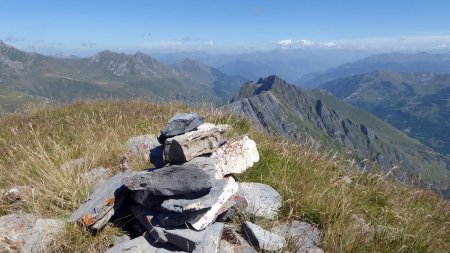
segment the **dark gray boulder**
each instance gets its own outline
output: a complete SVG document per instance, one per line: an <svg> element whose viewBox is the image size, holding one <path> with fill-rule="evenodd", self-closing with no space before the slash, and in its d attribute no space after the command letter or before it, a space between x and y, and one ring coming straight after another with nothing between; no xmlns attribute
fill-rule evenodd
<svg viewBox="0 0 450 253"><path fill-rule="evenodd" d="M148 171L140 172L134 174L123 178L122 183L129 189L134 191L139 190L144 190L149 192L150 194L158 196L169 196L192 193L199 192L208 192L212 187L212 183L210 175L203 170L194 165L174 165L170 166Z"/></svg>
<svg viewBox="0 0 450 253"><path fill-rule="evenodd" d="M174 136L183 134L195 130L199 126L204 123L204 117L194 113L178 113L171 118L165 128L161 130L161 134L158 136L158 140L162 145L166 139Z"/></svg>

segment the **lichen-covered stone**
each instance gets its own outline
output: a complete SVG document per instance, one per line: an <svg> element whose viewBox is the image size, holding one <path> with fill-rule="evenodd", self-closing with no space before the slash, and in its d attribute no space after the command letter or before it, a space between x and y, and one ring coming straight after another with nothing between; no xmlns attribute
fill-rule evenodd
<svg viewBox="0 0 450 253"><path fill-rule="evenodd" d="M274 189L268 185L263 184L259 183L239 183L239 192L247 201L248 205L245 211L249 214L269 219L274 219L282 205L282 199L280 194Z"/></svg>

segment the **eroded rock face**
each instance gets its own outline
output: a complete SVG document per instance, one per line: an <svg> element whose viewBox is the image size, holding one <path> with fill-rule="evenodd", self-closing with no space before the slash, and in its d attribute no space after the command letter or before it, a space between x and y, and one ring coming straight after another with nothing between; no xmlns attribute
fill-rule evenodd
<svg viewBox="0 0 450 253"><path fill-rule="evenodd" d="M262 250L273 251L281 250L286 244L286 239L281 236L277 234L268 231L264 229L259 226L248 221L247 221L242 224L242 228L245 236L253 246L258 248Z"/></svg>
<svg viewBox="0 0 450 253"><path fill-rule="evenodd" d="M40 252L46 252L48 247L52 242L56 240L58 235L63 231L65 223L63 220L57 219L38 219L35 223L30 236L25 242L23 246L23 252L37 253Z"/></svg>
<svg viewBox="0 0 450 253"><path fill-rule="evenodd" d="M0 252L17 252L22 248L24 244L31 236L36 219L36 216L29 214L9 214L11 215L0 216Z"/></svg>
<svg viewBox="0 0 450 253"><path fill-rule="evenodd" d="M70 215L69 220L71 222L77 222L82 224L89 228L97 230L103 228L110 219L119 208L125 199L125 197L128 193L126 188L122 185L122 178L131 174L131 172L118 173L110 179L106 181L92 194L86 200L79 208Z"/></svg>
<svg viewBox="0 0 450 253"><path fill-rule="evenodd" d="M280 235L286 238L288 242L294 244L296 252L324 252L317 246L319 245L321 232L319 229L307 223L299 221L295 221L285 223L276 227L272 229L272 232Z"/></svg>
<svg viewBox="0 0 450 253"><path fill-rule="evenodd" d="M223 133L227 130L229 126L205 123L201 125L194 131L167 139L164 144L164 156L167 162L172 163L180 163L189 161L198 156L214 152L220 145L224 143L224 137Z"/></svg>
<svg viewBox="0 0 450 253"><path fill-rule="evenodd" d="M162 130L160 135L158 137L159 142L162 144L168 138L186 133L195 130L196 128L204 123L204 117L194 113L178 113L170 119L166 127Z"/></svg>
<svg viewBox="0 0 450 253"><path fill-rule="evenodd" d="M259 154L256 145L256 143L247 136L243 136L237 137L229 140L223 145L218 148L211 156L215 161L216 168L217 178L221 178L226 175L236 173L242 173L259 161Z"/></svg>
<svg viewBox="0 0 450 253"><path fill-rule="evenodd" d="M139 135L141 136L136 136L129 139L126 144L127 146L127 159L134 159L141 158L148 159L151 150L155 148L155 147L159 145L159 143L155 136L151 135Z"/></svg>
<svg viewBox="0 0 450 253"><path fill-rule="evenodd" d="M129 189L134 191L139 190L144 190L153 195L160 196L169 196L192 193L199 192L206 192L210 190L212 186L211 177L206 172L194 165L174 165L170 166L148 171L140 172L134 174L123 178L124 185Z"/></svg>
<svg viewBox="0 0 450 253"><path fill-rule="evenodd" d="M257 183L239 183L239 191L242 196L247 200L248 205L246 209L246 213L269 219L273 219L276 217L279 210L282 205L282 200L281 196L278 192L268 185Z"/></svg>

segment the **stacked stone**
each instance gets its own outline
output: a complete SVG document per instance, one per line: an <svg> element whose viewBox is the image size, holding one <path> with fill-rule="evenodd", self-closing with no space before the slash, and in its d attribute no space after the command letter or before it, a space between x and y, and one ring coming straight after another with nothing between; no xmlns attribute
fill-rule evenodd
<svg viewBox="0 0 450 253"><path fill-rule="evenodd" d="M72 222L78 222L91 229L96 230L103 228L110 220L124 210L132 215L145 230L140 237L121 243L107 252L255 252L254 247L260 250L281 250L286 244L285 236L270 232L246 221L242 227L245 236L253 247L240 237L235 228L224 223L240 212L271 219L275 218L281 205L281 195L268 185L253 183L238 183L234 174L242 173L260 160L255 142L247 136L240 136L227 140L225 134L230 127L226 125L217 125L204 122L204 118L196 114L176 114L168 123L156 140L150 137L138 136L129 141L130 146L128 157L139 156L141 151L150 158L151 162L157 167L139 172L128 171L117 174L103 183L68 219ZM234 244L222 239L230 235L240 239Z"/></svg>

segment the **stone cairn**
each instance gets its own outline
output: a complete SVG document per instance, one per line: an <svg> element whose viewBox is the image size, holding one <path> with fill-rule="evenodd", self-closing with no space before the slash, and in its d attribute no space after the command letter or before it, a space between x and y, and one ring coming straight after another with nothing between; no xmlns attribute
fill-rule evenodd
<svg viewBox="0 0 450 253"><path fill-rule="evenodd" d="M245 171L259 161L259 154L255 142L245 135L226 140L225 133L231 126L205 123L203 117L196 114L176 114L168 123L157 138L149 136L138 136L129 140L127 158L123 164L137 156L144 155L157 167L139 172L127 170L101 182L87 199L69 218L69 222L81 224L94 231L102 229L108 222L112 222L128 231L132 230L133 238L124 239L106 252L235 252L280 251L295 238L296 252L322 252L316 247L321 232L306 223L296 221L283 224L269 232L248 221L243 222L241 229L243 237L238 233L239 229L228 222L237 214L253 215L269 219L275 219L282 202L280 194L268 185L256 183L239 183L234 175Z"/></svg>

